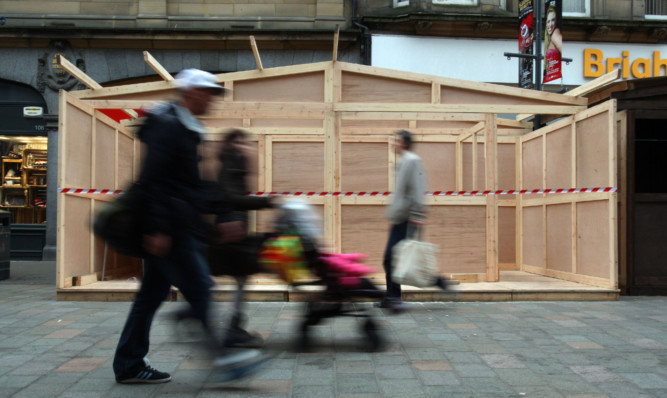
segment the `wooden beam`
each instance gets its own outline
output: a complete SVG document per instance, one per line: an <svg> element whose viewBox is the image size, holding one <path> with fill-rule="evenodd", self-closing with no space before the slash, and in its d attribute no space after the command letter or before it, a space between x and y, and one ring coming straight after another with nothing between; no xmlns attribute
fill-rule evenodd
<svg viewBox="0 0 667 398"><path fill-rule="evenodd" d="M259 70L262 72L263 68L261 60L255 38L252 34L250 38L251 47Z"/></svg>
<svg viewBox="0 0 667 398"><path fill-rule="evenodd" d="M323 112L332 108L332 104L320 103L296 102L232 102L217 101L211 105L208 116L215 115L217 111L234 112L246 112L247 116L233 115L226 114L231 118L258 117L265 114L265 112L278 112L284 114L286 113L291 115L302 114L308 118L316 118L314 112ZM83 102L96 109L107 109L140 108L145 107L155 103L155 99L135 99L119 100L94 99Z"/></svg>
<svg viewBox="0 0 667 398"><path fill-rule="evenodd" d="M57 54L57 62L69 73L82 83L88 87L92 89L99 89L103 87L84 72L67 60L62 54Z"/></svg>
<svg viewBox="0 0 667 398"><path fill-rule="evenodd" d="M485 123L483 122L479 122L473 126L467 130L468 131L460 135L457 139L457 141L462 142L466 140L475 134L480 131L485 127Z"/></svg>
<svg viewBox="0 0 667 398"><path fill-rule="evenodd" d="M60 54L58 54L57 58L60 65L69 73L82 83L91 89L95 90L98 89L102 89L103 87L93 79L86 74L70 62L63 56ZM138 118L138 114L135 111L127 109L123 109L127 114L134 118Z"/></svg>
<svg viewBox="0 0 667 398"><path fill-rule="evenodd" d="M583 96L592 92L618 79L620 72L618 69L613 71L599 77L591 81L565 93L564 95L569 96ZM533 114L519 114L516 119L518 121L523 121L535 115Z"/></svg>
<svg viewBox="0 0 667 398"><path fill-rule="evenodd" d="M90 274L75 276L73 277L72 282L72 286L84 286L98 281L98 277L96 273L92 273Z"/></svg>
<svg viewBox="0 0 667 398"><path fill-rule="evenodd" d="M174 80L173 76L147 51L143 52L145 62L165 81L170 81Z"/></svg>
<svg viewBox="0 0 667 398"><path fill-rule="evenodd" d="M357 103L338 103L334 105L334 111L351 112L355 111L370 112L411 112L456 113L511 113L515 114L529 109L535 113L544 114L573 114L585 109L586 105L537 105L515 104L436 104L414 103Z"/></svg>
<svg viewBox="0 0 667 398"><path fill-rule="evenodd" d="M332 59L335 63L337 61L337 57L338 47L339 38L340 26L337 24L335 28L334 36L333 51L333 55Z"/></svg>
<svg viewBox="0 0 667 398"><path fill-rule="evenodd" d="M590 93L597 90L614 81L618 79L620 75L620 68L599 77L570 91L565 93L565 95L578 96L582 96Z"/></svg>

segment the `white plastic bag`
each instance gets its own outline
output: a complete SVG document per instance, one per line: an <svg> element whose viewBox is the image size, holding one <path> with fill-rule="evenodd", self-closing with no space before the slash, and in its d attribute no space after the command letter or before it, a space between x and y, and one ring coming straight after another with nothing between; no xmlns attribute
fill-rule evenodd
<svg viewBox="0 0 667 398"><path fill-rule="evenodd" d="M404 239L395 245L392 252L392 281L399 284L420 287L434 286L437 276L437 260L436 258L437 246L428 242L412 239Z"/></svg>

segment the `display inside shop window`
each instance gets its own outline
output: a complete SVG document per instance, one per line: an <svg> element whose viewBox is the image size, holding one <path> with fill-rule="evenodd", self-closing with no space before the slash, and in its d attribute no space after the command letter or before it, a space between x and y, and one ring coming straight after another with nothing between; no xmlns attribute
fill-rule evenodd
<svg viewBox="0 0 667 398"><path fill-rule="evenodd" d="M47 158L47 137L8 137L0 136L0 152L2 156L2 166L1 173L2 183L0 187L0 209L8 211L12 214L12 223L41 223L45 222L48 159Z"/></svg>

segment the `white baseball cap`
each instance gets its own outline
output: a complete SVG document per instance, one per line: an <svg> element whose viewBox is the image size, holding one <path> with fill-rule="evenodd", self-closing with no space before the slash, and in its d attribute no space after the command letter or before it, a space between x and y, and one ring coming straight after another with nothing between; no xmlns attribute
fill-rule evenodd
<svg viewBox="0 0 667 398"><path fill-rule="evenodd" d="M175 78L175 86L179 89L185 91L195 88L205 88L214 90L216 95L220 95L227 89L217 84L215 76L208 72L192 68L188 69L185 69L178 73Z"/></svg>

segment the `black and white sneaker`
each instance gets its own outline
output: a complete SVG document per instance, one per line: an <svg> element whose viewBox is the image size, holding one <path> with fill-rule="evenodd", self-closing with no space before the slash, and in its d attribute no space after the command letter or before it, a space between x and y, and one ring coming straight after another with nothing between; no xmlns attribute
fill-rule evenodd
<svg viewBox="0 0 667 398"><path fill-rule="evenodd" d="M144 365L125 374L119 377L116 377L116 382L123 384L152 384L165 383L171 381L171 377L168 373L159 371L151 367L147 358L144 358Z"/></svg>

